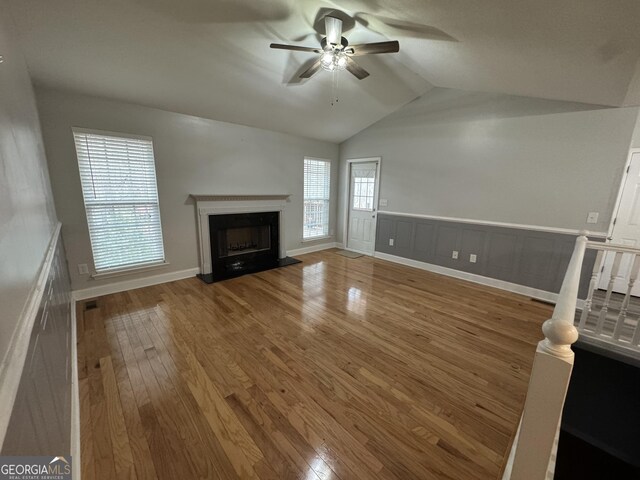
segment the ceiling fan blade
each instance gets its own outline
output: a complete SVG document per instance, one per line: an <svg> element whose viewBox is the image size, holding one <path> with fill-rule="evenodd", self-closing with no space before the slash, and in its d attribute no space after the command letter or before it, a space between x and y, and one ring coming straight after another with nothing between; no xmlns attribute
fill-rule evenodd
<svg viewBox="0 0 640 480"><path fill-rule="evenodd" d="M330 16L325 16L325 27L327 42L331 44L339 45L341 44L342 30L342 20L338 18Z"/></svg>
<svg viewBox="0 0 640 480"><path fill-rule="evenodd" d="M320 58L314 63L309 68L299 75L299 78L309 78L319 71L320 70L322 65L321 58Z"/></svg>
<svg viewBox="0 0 640 480"><path fill-rule="evenodd" d="M311 47L307 47L290 45L271 43L269 48L278 49L298 51L318 53L322 53L322 49Z"/></svg>
<svg viewBox="0 0 640 480"><path fill-rule="evenodd" d="M386 42L381 42L357 45L350 45L344 50L346 54L355 56L362 55L375 54L394 53L399 51L399 41L388 41Z"/></svg>
<svg viewBox="0 0 640 480"><path fill-rule="evenodd" d="M347 56L347 63L345 69L348 71L360 80L364 79L370 75L367 71L358 64L351 58Z"/></svg>

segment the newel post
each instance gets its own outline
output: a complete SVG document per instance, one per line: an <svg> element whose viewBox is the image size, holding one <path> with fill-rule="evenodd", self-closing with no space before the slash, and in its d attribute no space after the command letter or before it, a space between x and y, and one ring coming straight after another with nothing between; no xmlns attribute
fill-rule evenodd
<svg viewBox="0 0 640 480"><path fill-rule="evenodd" d="M570 346L578 339L578 332L574 324L578 291L582 264L588 239L582 233L576 240L575 247L551 319L545 321L542 327L545 339L539 342L535 356L526 399L510 477L511 480L544 480L546 475L561 417L574 359L574 354Z"/></svg>

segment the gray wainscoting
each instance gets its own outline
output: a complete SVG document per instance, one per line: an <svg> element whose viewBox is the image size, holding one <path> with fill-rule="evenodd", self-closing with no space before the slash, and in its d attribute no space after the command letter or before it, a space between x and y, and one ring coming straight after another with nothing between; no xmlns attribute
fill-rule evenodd
<svg viewBox="0 0 640 480"><path fill-rule="evenodd" d="M558 293L574 247L576 235L448 221L380 213L378 217L375 250L384 253L479 275L554 293ZM587 250L581 278L580 298L585 298L588 287L589 279L595 260L595 251ZM470 263L470 254L477 255L477 263ZM459 251L458 259L452 259L452 251ZM392 238L394 246L389 245Z"/></svg>
<svg viewBox="0 0 640 480"><path fill-rule="evenodd" d="M71 427L71 302L69 276L61 238L59 238L54 258L30 339L30 343L19 387L2 449L2 455L70 455Z"/></svg>

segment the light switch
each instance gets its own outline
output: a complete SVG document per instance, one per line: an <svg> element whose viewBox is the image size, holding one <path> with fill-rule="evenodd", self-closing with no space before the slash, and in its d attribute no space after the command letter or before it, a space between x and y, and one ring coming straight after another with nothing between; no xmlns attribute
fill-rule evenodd
<svg viewBox="0 0 640 480"><path fill-rule="evenodd" d="M394 239L389 239L389 246L394 246Z"/></svg>
<svg viewBox="0 0 640 480"><path fill-rule="evenodd" d="M387 207L388 205L388 199L380 199L379 202L379 206L382 207Z"/></svg>
<svg viewBox="0 0 640 480"><path fill-rule="evenodd" d="M78 271L80 275L88 275L89 273L88 267L87 264L78 264Z"/></svg>
<svg viewBox="0 0 640 480"><path fill-rule="evenodd" d="M598 222L598 220L599 212L589 212L587 218L587 223L590 224L594 224Z"/></svg>
<svg viewBox="0 0 640 480"><path fill-rule="evenodd" d="M470 263L475 263L477 262L477 258L476 254L470 254L470 255L469 259Z"/></svg>
<svg viewBox="0 0 640 480"><path fill-rule="evenodd" d="M459 253L459 252L454 250L453 252L452 250L452 259L458 259Z"/></svg>

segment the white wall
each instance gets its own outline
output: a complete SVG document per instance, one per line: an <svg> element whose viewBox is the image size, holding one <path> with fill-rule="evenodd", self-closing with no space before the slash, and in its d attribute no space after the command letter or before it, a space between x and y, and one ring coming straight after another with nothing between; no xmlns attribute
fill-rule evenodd
<svg viewBox="0 0 640 480"><path fill-rule="evenodd" d="M346 188L346 159L382 155L380 198L388 200L388 206L380 210L564 228L607 231L639 108L614 109L564 102L436 88L341 144L341 206ZM598 224L586 224L586 216L592 210L600 213ZM338 240L342 239L342 220L338 219Z"/></svg>
<svg viewBox="0 0 640 480"><path fill-rule="evenodd" d="M286 246L289 250L310 245L302 242L303 157L310 156L334 160L333 185L337 185L338 146L331 143L154 109L125 103L49 90L38 90L37 95L57 212L63 225L63 233L74 290L98 286L104 284L198 267L195 209L189 198L190 193L206 194L283 193L291 194L291 201L285 208ZM166 257L170 265L159 270L123 277L95 280L78 274L77 264L86 263L92 268L92 258L75 151L71 130L73 126L151 136L154 142L158 187ZM333 188L331 232L335 232L337 188Z"/></svg>
<svg viewBox="0 0 640 480"><path fill-rule="evenodd" d="M4 63L0 64L0 359L4 359L28 298L34 286L55 226L56 220L35 101L29 76L24 60L17 44L16 33L7 12L8 8L4 0L0 1L0 52L4 57Z"/></svg>

